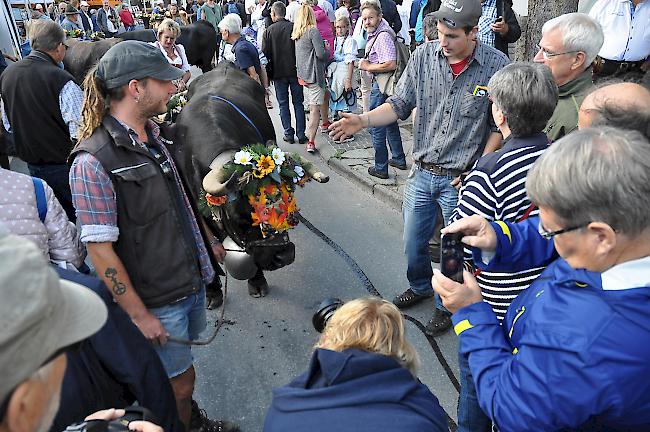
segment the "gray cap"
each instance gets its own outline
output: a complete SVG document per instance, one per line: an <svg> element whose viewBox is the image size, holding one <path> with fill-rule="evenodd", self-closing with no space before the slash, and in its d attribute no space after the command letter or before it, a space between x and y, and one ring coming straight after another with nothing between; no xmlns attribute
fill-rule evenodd
<svg viewBox="0 0 650 432"><path fill-rule="evenodd" d="M15 387L27 379L39 369L59 350L84 339L98 331L107 320L107 309L103 301L90 289L71 282L60 280L40 250L29 240L10 234L0 228L0 351L0 401L4 400Z"/></svg>
<svg viewBox="0 0 650 432"><path fill-rule="evenodd" d="M113 46L103 55L98 64L97 75L105 84L108 89L116 88L126 85L129 81L143 79L148 77L164 81L171 81L179 79L185 74L181 69L171 66L159 48L145 42L137 41L123 41Z"/></svg>
<svg viewBox="0 0 650 432"><path fill-rule="evenodd" d="M437 20L441 21L447 26L454 29L466 27L468 26L473 27L477 26L480 17L482 13L481 0L443 0L439 10L432 14Z"/></svg>

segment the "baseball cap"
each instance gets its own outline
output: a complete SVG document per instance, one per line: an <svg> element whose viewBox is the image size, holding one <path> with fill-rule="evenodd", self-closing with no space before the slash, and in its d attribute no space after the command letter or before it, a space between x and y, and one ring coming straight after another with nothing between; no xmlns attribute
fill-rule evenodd
<svg viewBox="0 0 650 432"><path fill-rule="evenodd" d="M145 42L131 40L118 43L109 49L99 61L97 71L97 76L104 81L107 89L119 88L134 79L143 79L148 77L164 81L172 81L181 78L184 73L181 69L171 66L160 50L156 47Z"/></svg>
<svg viewBox="0 0 650 432"><path fill-rule="evenodd" d="M88 288L59 278L37 246L28 240L8 233L0 228L0 296L0 361L0 401L4 401L16 386L27 379L47 362L59 351L94 334L103 326L107 318L107 309L102 299Z"/></svg>
<svg viewBox="0 0 650 432"><path fill-rule="evenodd" d="M86 1L81 1L80 4L81 7L84 7L89 6L89 3Z"/></svg>
<svg viewBox="0 0 650 432"><path fill-rule="evenodd" d="M476 27L482 12L481 4L480 0L443 0L439 10L431 14L438 20L441 21L450 28L462 28L467 26Z"/></svg>

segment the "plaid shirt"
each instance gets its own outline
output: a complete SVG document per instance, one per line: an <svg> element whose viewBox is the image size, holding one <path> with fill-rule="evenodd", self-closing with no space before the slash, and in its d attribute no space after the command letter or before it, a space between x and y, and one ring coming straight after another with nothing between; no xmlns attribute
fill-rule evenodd
<svg viewBox="0 0 650 432"><path fill-rule="evenodd" d="M478 24L479 30L477 36L480 41L485 44L494 47L495 45L495 34L491 27L491 26L495 21L497 17L497 9L496 0L485 0L482 4L482 13Z"/></svg>
<svg viewBox="0 0 650 432"><path fill-rule="evenodd" d="M367 58L370 63L375 64L379 64L391 61L397 61L397 56L394 41L394 32L390 27L385 19L382 18L380 25L377 28L375 32L368 34L368 39L366 45L366 50L370 50Z"/></svg>
<svg viewBox="0 0 650 432"><path fill-rule="evenodd" d="M86 152L80 152L75 158L70 170L70 185L78 222L81 224L81 241L85 243L92 242L116 242L119 236L119 229L117 225L117 207L115 190L110 178L98 160L92 155ZM202 280L207 284L214 280L215 272L209 258L207 249L200 232L196 216L193 211L188 197L184 190L179 173L168 150L160 141L160 128L154 123L149 121L148 125L157 146L165 155L170 162L178 188L182 191L183 200L192 232L198 248ZM138 145L146 149L146 145L139 140L137 133L125 124L120 122L128 131L134 146Z"/></svg>

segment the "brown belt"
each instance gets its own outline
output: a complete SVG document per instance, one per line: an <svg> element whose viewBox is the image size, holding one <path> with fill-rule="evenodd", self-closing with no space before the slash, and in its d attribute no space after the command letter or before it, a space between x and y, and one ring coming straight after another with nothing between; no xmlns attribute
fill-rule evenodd
<svg viewBox="0 0 650 432"><path fill-rule="evenodd" d="M439 166L437 164L418 161L415 161L415 164L421 169L432 173L439 176L443 176L458 177L462 172L462 170L447 169Z"/></svg>
<svg viewBox="0 0 650 432"><path fill-rule="evenodd" d="M625 72L636 69L641 67L645 60L633 61L622 61L610 60L597 56L593 64L594 71L597 75L606 76Z"/></svg>

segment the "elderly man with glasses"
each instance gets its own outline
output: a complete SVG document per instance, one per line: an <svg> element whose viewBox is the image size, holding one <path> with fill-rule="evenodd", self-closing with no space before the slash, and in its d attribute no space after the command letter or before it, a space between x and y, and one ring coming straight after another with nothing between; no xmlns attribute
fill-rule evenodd
<svg viewBox="0 0 650 432"><path fill-rule="evenodd" d="M593 87L592 78L592 63L596 57L603 43L604 38L602 28L596 21L585 14L577 13L571 13L557 17L545 23L542 29L542 37L539 43L539 50L534 58L535 62L544 64L550 68L556 83L559 88L559 100L553 115L547 124L545 132L551 140L556 140L576 129L577 129L579 108L586 95L590 93Z"/></svg>
<svg viewBox="0 0 650 432"><path fill-rule="evenodd" d="M457 283L435 271L432 283L453 315L454 328L460 339L460 352L468 357L480 406L501 431L606 430L643 431L650 423L650 381L642 378L650 375L650 322L647 311L650 294L650 219L646 216L650 202L650 142L638 132L600 126L574 132L549 147L528 173L526 187L529 197L539 208L539 218L530 218L520 223L490 222L477 215L459 220L443 230L443 234L455 232L463 234L462 242L473 248L474 261L484 270L495 272L548 264L546 271L512 302L501 327L493 310L482 298L480 289L471 273L464 271L464 284Z"/></svg>

